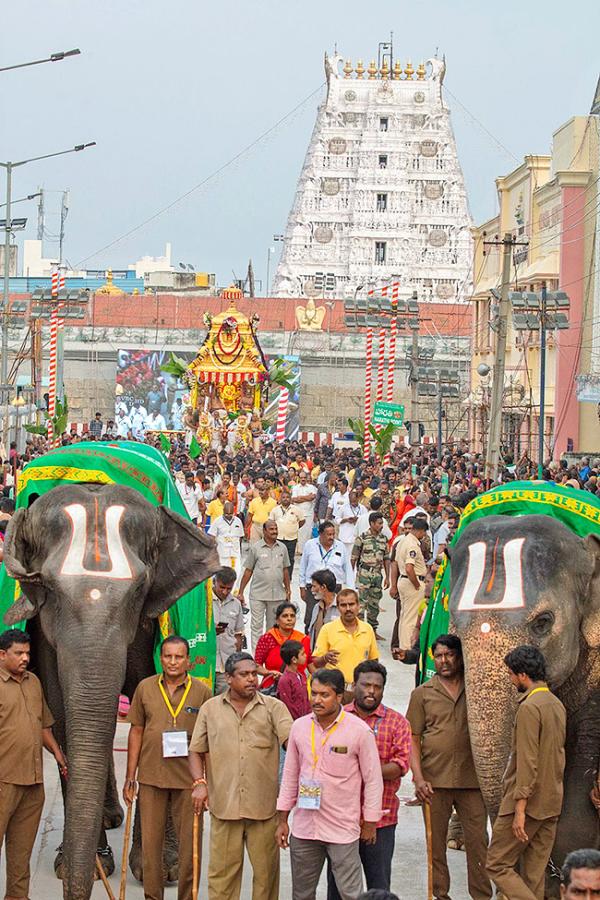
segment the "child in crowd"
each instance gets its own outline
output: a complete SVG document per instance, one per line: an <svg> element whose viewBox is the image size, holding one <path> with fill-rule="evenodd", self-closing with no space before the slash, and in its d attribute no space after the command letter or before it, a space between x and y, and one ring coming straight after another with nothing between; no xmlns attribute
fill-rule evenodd
<svg viewBox="0 0 600 900"><path fill-rule="evenodd" d="M278 682L277 694L279 698L287 707L294 720L310 713L311 708L308 696L306 675L304 671L299 672L297 667L306 665L306 653L302 644L295 640L288 640L282 643L280 650L281 659L285 665L285 669Z"/></svg>

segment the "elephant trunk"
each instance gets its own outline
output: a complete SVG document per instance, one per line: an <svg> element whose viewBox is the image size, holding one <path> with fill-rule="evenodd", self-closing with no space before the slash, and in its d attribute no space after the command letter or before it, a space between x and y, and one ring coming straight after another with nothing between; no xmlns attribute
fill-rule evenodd
<svg viewBox="0 0 600 900"><path fill-rule="evenodd" d="M118 654L106 652L102 655L95 652L84 660L75 671L58 663L65 704L68 765L68 775L63 853L65 872L63 882L63 895L66 900L89 900L94 882L95 859L102 823L108 771L116 725L119 692L124 681L125 653L121 661ZM113 660L112 665L107 665L108 658Z"/></svg>
<svg viewBox="0 0 600 900"><path fill-rule="evenodd" d="M497 815L502 793L502 778L509 756L516 703L516 694L503 661L506 654L516 646L523 642L523 636L518 634L517 629L498 629L491 616L485 621L491 624L491 632L482 634L481 621L473 622L461 635L465 672L465 683L470 739L476 771L484 800L492 819Z"/></svg>

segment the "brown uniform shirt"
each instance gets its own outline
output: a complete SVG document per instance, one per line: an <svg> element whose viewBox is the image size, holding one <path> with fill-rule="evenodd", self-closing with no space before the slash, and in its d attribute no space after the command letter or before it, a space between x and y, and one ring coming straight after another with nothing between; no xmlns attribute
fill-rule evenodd
<svg viewBox="0 0 600 900"><path fill-rule="evenodd" d="M421 546L415 535L409 532L399 544L396 550L395 559L399 568L399 572L401 576L406 576L406 564L412 564L414 567L415 575L421 579L426 575L427 569Z"/></svg>
<svg viewBox="0 0 600 900"><path fill-rule="evenodd" d="M412 734L421 737L421 766L424 778L435 788L455 788L470 789L479 788L473 760L468 729L466 699L464 685L455 701L441 683L437 675L413 691L406 716L411 726Z"/></svg>
<svg viewBox="0 0 600 900"><path fill-rule="evenodd" d="M241 718L230 703L228 691L209 700L202 708L194 728L190 750L207 754L207 775L210 810L218 819L235 820L243 819L265 820L275 816L278 786L279 748L288 738L293 720L285 705L276 698L259 693L248 703Z"/></svg>
<svg viewBox="0 0 600 900"><path fill-rule="evenodd" d="M162 734L166 731L186 731L188 736L188 747L200 707L212 696L210 689L203 682L196 678L192 678L192 685L174 727L171 713L167 707L159 687L159 675L155 675L141 681L135 691L128 718L132 725L142 726L144 730L138 768L137 780L141 783L167 789L179 789L190 788L191 782L187 757L163 757ZM185 683L177 687L174 696L169 698L173 709L177 709L186 687Z"/></svg>
<svg viewBox="0 0 600 900"><path fill-rule="evenodd" d="M9 784L30 785L43 783L42 756L42 729L54 725L54 720L47 706L40 681L31 672L25 672L21 681L17 680L3 668L0 668L0 782Z"/></svg>
<svg viewBox="0 0 600 900"><path fill-rule="evenodd" d="M544 686L540 691L536 688L518 697L519 704L514 722L511 752L503 780L503 796L498 815L507 815L514 812L516 800L527 799L526 813L529 817L540 820L557 816L561 813L563 794L563 778L565 763L566 712L561 702Z"/></svg>

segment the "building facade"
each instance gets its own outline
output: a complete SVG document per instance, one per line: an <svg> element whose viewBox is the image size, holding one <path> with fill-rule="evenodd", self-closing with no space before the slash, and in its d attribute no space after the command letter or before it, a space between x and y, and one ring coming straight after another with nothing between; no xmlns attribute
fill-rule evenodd
<svg viewBox="0 0 600 900"><path fill-rule="evenodd" d="M435 58L414 68L409 61L404 67L390 56L377 66L373 60L366 69L361 60L354 66L337 55L326 57L327 95L318 113L285 232L283 250L275 278L273 294L282 297L347 297L390 280L399 280L403 297L417 291L419 298L452 303L467 298L471 253L470 218L465 187L448 109L443 100L444 62Z"/></svg>
<svg viewBox="0 0 600 900"><path fill-rule="evenodd" d="M568 452L598 452L600 436L596 405L600 400L600 316L597 268L598 168L598 115L574 117L554 132L551 156L526 156L522 165L497 180L499 214L473 229L474 244L472 316L471 392L469 398L469 433L475 447L483 451L488 430L492 372L482 377L477 369L483 364L493 369L496 353L498 300L502 277L502 238L508 233L514 238L510 290L540 293L544 283L548 291L563 290L569 297L569 326L567 330L547 331L544 431L544 455L546 459ZM508 319L502 426L502 448L516 459L525 453L537 461L540 429L540 329L516 329L512 312Z"/></svg>

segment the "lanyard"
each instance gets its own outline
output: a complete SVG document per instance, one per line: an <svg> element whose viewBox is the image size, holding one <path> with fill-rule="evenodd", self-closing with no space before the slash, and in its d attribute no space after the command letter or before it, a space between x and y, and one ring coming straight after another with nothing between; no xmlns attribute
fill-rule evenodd
<svg viewBox="0 0 600 900"><path fill-rule="evenodd" d="M166 705L172 717L173 723L173 727L175 727L177 718L183 707L188 694L191 688L192 682L191 676L188 675L187 684L180 702L176 710L174 710L172 705L166 692L163 685L163 676L161 675L158 682L160 690Z"/></svg>
<svg viewBox="0 0 600 900"><path fill-rule="evenodd" d="M538 687L534 689L528 694L528 698L532 696L536 693L539 692L549 692L549 688L547 687Z"/></svg>
<svg viewBox="0 0 600 900"><path fill-rule="evenodd" d="M318 763L320 754L317 754L315 740L315 724L314 719L311 722L311 749L313 761L313 774ZM343 710L340 716L333 726L326 731L325 735L321 740L321 746L320 750L322 751L329 738L334 732L345 716L345 712Z"/></svg>
<svg viewBox="0 0 600 900"><path fill-rule="evenodd" d="M318 547L319 545L319 550L322 562L327 562L334 548L334 544L324 555L323 551L323 547L319 541Z"/></svg>

